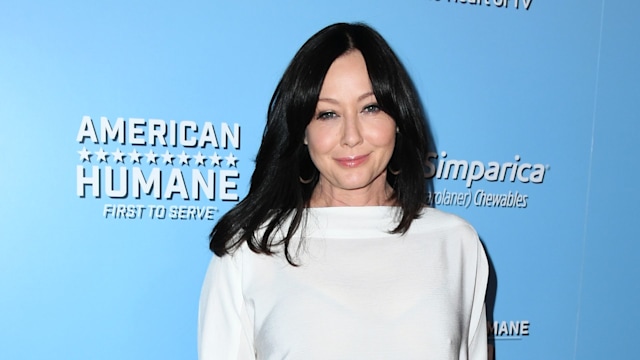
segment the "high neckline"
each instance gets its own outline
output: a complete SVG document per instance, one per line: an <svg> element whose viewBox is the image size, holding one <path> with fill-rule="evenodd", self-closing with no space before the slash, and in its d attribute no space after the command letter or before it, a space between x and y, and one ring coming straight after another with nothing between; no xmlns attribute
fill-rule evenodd
<svg viewBox="0 0 640 360"><path fill-rule="evenodd" d="M321 207L307 208L306 211L308 216L306 230L306 235L311 237L318 236L329 238L337 237L340 238L366 238L386 236L398 225L396 220L399 215L400 208L396 206L346 206L344 207Z"/></svg>

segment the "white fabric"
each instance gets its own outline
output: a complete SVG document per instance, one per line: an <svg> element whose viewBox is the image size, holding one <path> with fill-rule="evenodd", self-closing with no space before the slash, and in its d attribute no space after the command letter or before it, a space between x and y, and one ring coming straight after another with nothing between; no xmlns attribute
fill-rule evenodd
<svg viewBox="0 0 640 360"><path fill-rule="evenodd" d="M290 252L297 252L297 267L289 265L283 256L269 256L253 253L245 244L231 256L213 257L204 281L200 303L198 344L199 360L239 359L487 359L487 345L484 300L488 271L486 256L474 229L461 218L433 209L425 209L421 218L414 221L409 231L403 236L387 233L393 226L394 207L331 207L309 209L306 237L301 246L292 242Z"/></svg>

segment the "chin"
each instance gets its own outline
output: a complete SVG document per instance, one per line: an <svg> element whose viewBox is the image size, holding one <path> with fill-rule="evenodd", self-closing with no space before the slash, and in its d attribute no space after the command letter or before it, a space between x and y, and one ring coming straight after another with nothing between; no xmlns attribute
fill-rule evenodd
<svg viewBox="0 0 640 360"><path fill-rule="evenodd" d="M343 189L348 190L357 190L365 188L374 184L375 180L376 179L347 179L349 180L340 181L340 184Z"/></svg>

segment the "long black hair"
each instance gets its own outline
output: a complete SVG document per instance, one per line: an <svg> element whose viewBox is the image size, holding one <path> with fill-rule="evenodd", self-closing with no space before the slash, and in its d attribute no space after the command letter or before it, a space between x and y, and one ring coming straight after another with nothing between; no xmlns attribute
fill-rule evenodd
<svg viewBox="0 0 640 360"><path fill-rule="evenodd" d="M394 200L398 206L397 225L391 232L405 233L425 205L427 187L433 186L424 176L426 156L428 152L435 152L434 142L417 92L406 70L394 52L378 32L364 24L337 23L323 29L311 37L296 53L275 90L268 109L267 122L257 157L248 195L218 221L210 234L210 249L219 256L227 254L246 242L252 251L271 255L275 252L274 246L284 245L284 252L288 261L293 264L288 247L291 239L303 221L306 208L319 178L318 173L303 142L306 128L314 114L325 75L335 59L353 50L359 50L364 57L375 97L381 109L395 120L398 131L396 142L387 173L387 181L394 190Z"/></svg>

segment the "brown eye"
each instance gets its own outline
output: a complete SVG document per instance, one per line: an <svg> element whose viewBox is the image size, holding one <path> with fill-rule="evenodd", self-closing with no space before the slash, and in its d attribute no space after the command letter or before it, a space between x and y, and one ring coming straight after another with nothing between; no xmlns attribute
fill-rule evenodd
<svg viewBox="0 0 640 360"><path fill-rule="evenodd" d="M365 112L372 113L376 113L380 111L381 110L380 107L376 104L372 104L365 106L363 110Z"/></svg>
<svg viewBox="0 0 640 360"><path fill-rule="evenodd" d="M326 112L321 112L317 115L317 119L324 120L331 119L337 117L337 114L333 112L329 111L324 111Z"/></svg>

